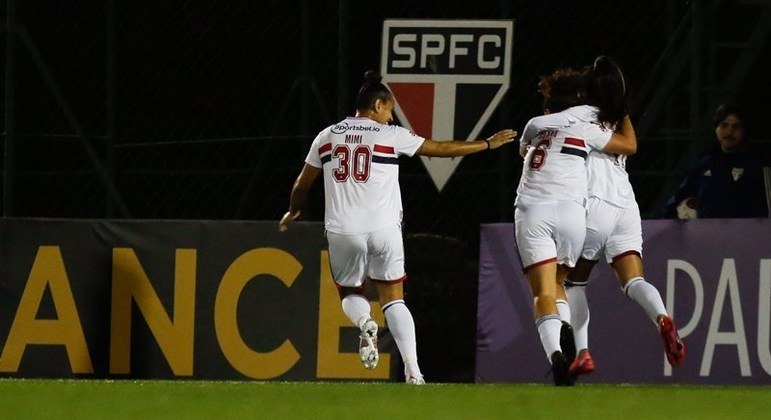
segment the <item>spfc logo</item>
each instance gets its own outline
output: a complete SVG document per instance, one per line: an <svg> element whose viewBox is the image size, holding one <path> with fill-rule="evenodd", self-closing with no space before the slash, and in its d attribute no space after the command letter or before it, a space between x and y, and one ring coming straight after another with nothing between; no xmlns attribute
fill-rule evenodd
<svg viewBox="0 0 771 420"><path fill-rule="evenodd" d="M510 84L511 52L514 22L499 20L462 21L458 20L384 20L381 71L384 82L394 94L396 101L395 111L401 123L407 128L426 138L443 140L456 139L477 139L482 129L501 100ZM442 190L462 158L421 158L438 190Z"/></svg>

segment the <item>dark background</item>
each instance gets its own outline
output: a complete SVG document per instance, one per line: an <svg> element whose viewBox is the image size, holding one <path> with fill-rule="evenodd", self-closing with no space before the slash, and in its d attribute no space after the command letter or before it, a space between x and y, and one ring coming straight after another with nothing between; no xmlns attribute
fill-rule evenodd
<svg viewBox="0 0 771 420"><path fill-rule="evenodd" d="M481 134L485 137L506 126L521 130L527 120L540 113L541 102L536 87L538 77L558 67L587 65L600 53L614 57L626 71L632 99L631 112L640 143L638 154L628 160L628 169L644 218L657 218L694 153L715 143L710 116L720 100L740 101L754 116L753 138L767 148L770 134L756 128L767 113L769 92L767 57L771 55L769 5L767 0L526 1L482 0L478 1L444 0L368 2L292 0L228 1L150 0L7 0L0 5L2 62L3 187L3 217L278 220L287 207L290 189L315 134L353 112L354 96L367 69L380 69L382 21L387 18L434 19L510 19L515 21L511 88ZM513 221L512 205L522 163L515 146L465 158L443 190L438 193L419 159L401 159L401 178L412 305L427 315L425 323L449 340L460 336L463 367L473 346L479 223ZM304 213L305 220L323 220L323 190L318 184ZM457 308L465 321L451 324L447 314L436 307Z"/></svg>

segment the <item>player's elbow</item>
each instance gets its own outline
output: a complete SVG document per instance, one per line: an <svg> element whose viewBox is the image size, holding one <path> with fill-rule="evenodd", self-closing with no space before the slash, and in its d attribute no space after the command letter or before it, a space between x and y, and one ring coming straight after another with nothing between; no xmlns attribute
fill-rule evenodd
<svg viewBox="0 0 771 420"><path fill-rule="evenodd" d="M603 150L603 152L629 156L635 154L637 150L637 142L614 142L607 145Z"/></svg>
<svg viewBox="0 0 771 420"><path fill-rule="evenodd" d="M457 157L463 154L457 144L461 142L428 140L427 138L418 153L422 156L431 157Z"/></svg>

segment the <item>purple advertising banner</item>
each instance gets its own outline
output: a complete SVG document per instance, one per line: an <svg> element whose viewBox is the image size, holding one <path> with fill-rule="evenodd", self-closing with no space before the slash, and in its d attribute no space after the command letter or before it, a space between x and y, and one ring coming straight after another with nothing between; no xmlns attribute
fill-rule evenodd
<svg viewBox="0 0 771 420"><path fill-rule="evenodd" d="M771 219L718 220L673 220L643 220L645 278L657 288L686 345L686 356L683 365L673 368L667 364L657 329L638 305L624 296L611 268L603 260L596 266L590 278L587 293L591 314L589 329L589 347L596 366L594 373L580 377L579 382L630 383L771 384L771 356L769 334L771 315ZM512 224L489 224L481 226L476 374L476 382L551 382L549 366L534 324L532 297L518 258Z"/></svg>

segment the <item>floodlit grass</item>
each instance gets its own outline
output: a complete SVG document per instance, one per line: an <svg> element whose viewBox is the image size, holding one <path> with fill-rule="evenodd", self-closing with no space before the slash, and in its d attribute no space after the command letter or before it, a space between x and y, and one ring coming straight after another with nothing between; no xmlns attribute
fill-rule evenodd
<svg viewBox="0 0 771 420"><path fill-rule="evenodd" d="M0 383L0 419L250 419L370 419L411 418L474 419L614 419L717 419L764 418L771 410L771 387L725 387L709 386L580 384L569 389L537 384L429 384L420 388L399 383L307 382L262 382L87 380L37 380L3 379Z"/></svg>

